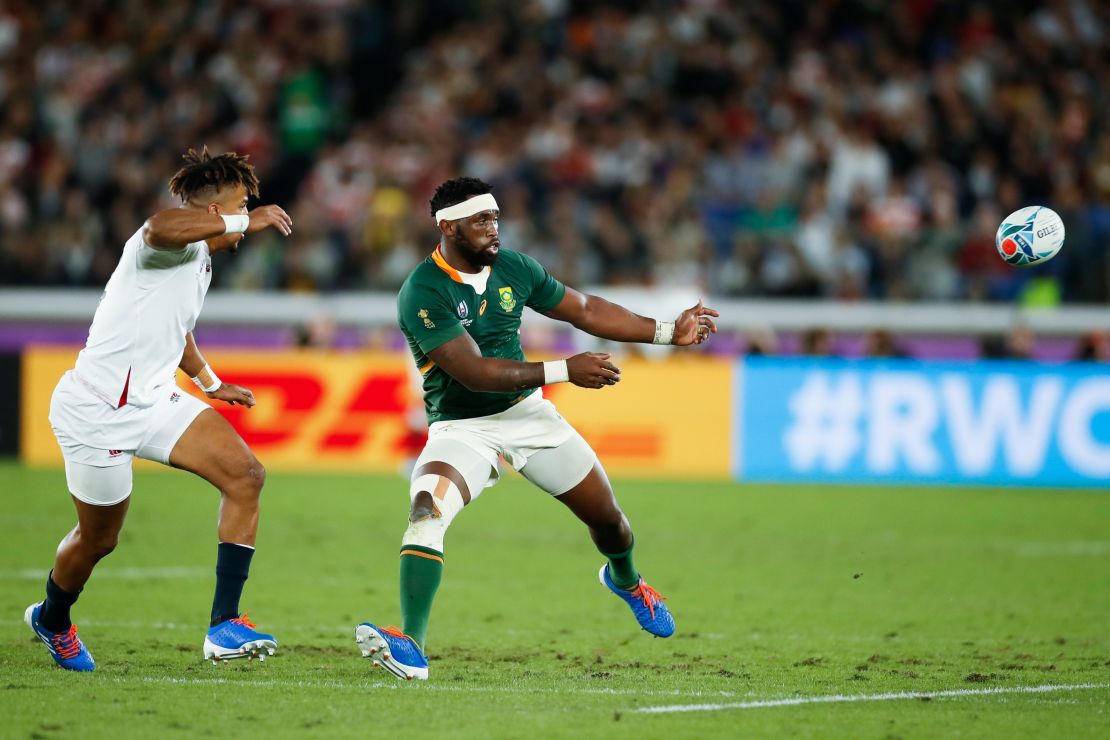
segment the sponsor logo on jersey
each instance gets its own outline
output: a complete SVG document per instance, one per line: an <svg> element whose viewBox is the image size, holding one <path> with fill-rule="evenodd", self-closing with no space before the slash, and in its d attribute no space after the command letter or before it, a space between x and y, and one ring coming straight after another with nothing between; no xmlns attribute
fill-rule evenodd
<svg viewBox="0 0 1110 740"><path fill-rule="evenodd" d="M487 306L487 302L484 298L480 304L479 311L479 316L483 316Z"/></svg>
<svg viewBox="0 0 1110 740"><path fill-rule="evenodd" d="M180 398L180 393L176 392L172 392L169 400L171 403L175 403L179 402Z"/></svg>
<svg viewBox="0 0 1110 740"><path fill-rule="evenodd" d="M123 451L119 450L108 450L108 456L111 458L117 457L121 455Z"/></svg>
<svg viewBox="0 0 1110 740"><path fill-rule="evenodd" d="M511 287L504 287L498 289L500 300L499 304L504 311L509 312L513 311L516 307L517 303L513 295Z"/></svg>
<svg viewBox="0 0 1110 740"><path fill-rule="evenodd" d="M417 313L418 318L422 319L426 329L434 329L436 326L434 322L428 317L428 311L422 307Z"/></svg>

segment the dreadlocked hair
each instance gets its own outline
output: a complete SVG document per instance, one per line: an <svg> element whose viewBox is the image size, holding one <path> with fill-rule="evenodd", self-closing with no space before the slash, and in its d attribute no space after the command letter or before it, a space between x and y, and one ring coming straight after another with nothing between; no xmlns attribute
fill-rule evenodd
<svg viewBox="0 0 1110 740"><path fill-rule="evenodd" d="M431 214L434 218L436 212L441 209L458 204L474 196L492 192L492 186L478 178L470 177L459 177L444 182L437 187L429 203Z"/></svg>
<svg viewBox="0 0 1110 740"><path fill-rule="evenodd" d="M231 152L215 156L210 155L206 145L199 153L191 147L183 156L185 163L171 178L169 182L170 192L181 199L184 204L206 190L218 191L239 185L244 186L249 196L257 197L259 193L259 181L253 166L248 161L249 155L241 156Z"/></svg>

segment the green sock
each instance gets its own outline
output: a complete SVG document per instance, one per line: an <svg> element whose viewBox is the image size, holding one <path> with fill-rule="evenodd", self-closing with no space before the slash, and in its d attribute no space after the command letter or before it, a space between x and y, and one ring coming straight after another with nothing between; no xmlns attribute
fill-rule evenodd
<svg viewBox="0 0 1110 740"><path fill-rule="evenodd" d="M416 545L402 545L400 561L400 591L403 632L414 639L423 648L425 643L431 609L434 598L442 577L443 565L443 554L433 549Z"/></svg>
<svg viewBox="0 0 1110 740"><path fill-rule="evenodd" d="M609 567L609 575L614 584L620 589L631 590L639 584L639 574L633 562L632 553L634 546L634 541L625 552L614 554L598 550L608 559Z"/></svg>

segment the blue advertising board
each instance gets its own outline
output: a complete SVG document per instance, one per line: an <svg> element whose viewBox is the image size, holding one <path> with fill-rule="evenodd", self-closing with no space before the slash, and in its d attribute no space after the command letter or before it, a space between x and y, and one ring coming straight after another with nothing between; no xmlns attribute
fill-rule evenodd
<svg viewBox="0 0 1110 740"><path fill-rule="evenodd" d="M1104 365L1081 363L1054 365L1018 361L924 362L909 360L841 360L806 358L792 359L754 357L736 363L733 470L738 479L758 481L852 481L1090 486L1110 487L1110 374Z"/></svg>

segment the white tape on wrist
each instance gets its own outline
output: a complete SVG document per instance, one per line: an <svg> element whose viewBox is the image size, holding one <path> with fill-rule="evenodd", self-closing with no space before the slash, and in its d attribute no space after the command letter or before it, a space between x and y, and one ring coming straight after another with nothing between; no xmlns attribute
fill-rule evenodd
<svg viewBox="0 0 1110 740"><path fill-rule="evenodd" d="M195 377L191 378L194 383L199 388L206 393L210 393L216 391L222 386L222 382L207 363L202 370Z"/></svg>
<svg viewBox="0 0 1110 740"><path fill-rule="evenodd" d="M556 361L543 362L544 372L544 384L547 385L554 383L565 382L569 382L569 372L566 359Z"/></svg>
<svg viewBox="0 0 1110 740"><path fill-rule="evenodd" d="M655 335L653 341L654 344L668 345L672 343L675 329L675 322L664 322L656 320Z"/></svg>
<svg viewBox="0 0 1110 740"><path fill-rule="evenodd" d="M220 215L225 224L225 229L224 234L241 234L245 233L249 225L249 215L238 214L234 215Z"/></svg>

